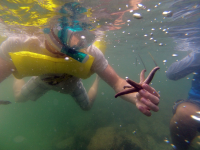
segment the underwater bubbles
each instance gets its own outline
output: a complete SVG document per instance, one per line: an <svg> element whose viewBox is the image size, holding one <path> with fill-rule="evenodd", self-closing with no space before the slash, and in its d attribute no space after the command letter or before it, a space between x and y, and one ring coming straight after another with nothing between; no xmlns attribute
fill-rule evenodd
<svg viewBox="0 0 200 150"><path fill-rule="evenodd" d="M69 57L65 57L65 60L69 60Z"/></svg>
<svg viewBox="0 0 200 150"><path fill-rule="evenodd" d="M173 57L177 57L179 55L177 54L172 54Z"/></svg>
<svg viewBox="0 0 200 150"><path fill-rule="evenodd" d="M172 11L164 11L162 14L163 16L168 17L172 17L173 14Z"/></svg>
<svg viewBox="0 0 200 150"><path fill-rule="evenodd" d="M142 4L138 4L138 6L137 4L138 8L145 9L147 8Z"/></svg>
<svg viewBox="0 0 200 150"><path fill-rule="evenodd" d="M142 15L138 13L134 13L133 16L133 17L137 19L141 19L142 17Z"/></svg>

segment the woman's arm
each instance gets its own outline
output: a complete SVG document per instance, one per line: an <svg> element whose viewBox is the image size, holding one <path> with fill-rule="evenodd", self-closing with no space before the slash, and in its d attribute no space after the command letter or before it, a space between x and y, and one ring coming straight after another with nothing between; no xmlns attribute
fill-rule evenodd
<svg viewBox="0 0 200 150"><path fill-rule="evenodd" d="M200 53L198 52L191 52L190 54L185 57L181 60L173 63L168 69L166 73L166 75L169 79L173 80L177 80L182 78L191 73L196 71L200 69Z"/></svg>
<svg viewBox="0 0 200 150"><path fill-rule="evenodd" d="M151 116L151 114L150 110L152 110L156 112L159 110L158 106L157 106L159 102L159 98L160 96L153 88L146 84L141 85L144 89L134 93L121 96L121 98L131 103L135 104L138 109L144 114L147 116ZM115 91L117 93L123 90L123 87L128 84L125 80L118 76L117 74L114 70L109 64L106 69L102 72L98 74L101 78L111 86Z"/></svg>

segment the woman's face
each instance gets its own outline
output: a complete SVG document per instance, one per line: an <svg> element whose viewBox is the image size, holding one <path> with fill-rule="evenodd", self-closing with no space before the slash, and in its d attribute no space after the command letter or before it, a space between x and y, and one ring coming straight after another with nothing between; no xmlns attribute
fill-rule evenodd
<svg viewBox="0 0 200 150"><path fill-rule="evenodd" d="M70 41L69 42L69 47L78 47L80 45L77 45L81 42L79 37L73 34L71 37Z"/></svg>

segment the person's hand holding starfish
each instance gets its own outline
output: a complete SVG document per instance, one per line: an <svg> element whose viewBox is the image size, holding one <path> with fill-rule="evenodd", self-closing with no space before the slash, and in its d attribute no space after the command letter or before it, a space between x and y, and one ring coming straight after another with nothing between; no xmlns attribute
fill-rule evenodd
<svg viewBox="0 0 200 150"><path fill-rule="evenodd" d="M129 85L128 86L124 86L125 91L124 89L123 91L116 94L115 97L116 98L119 96L135 92L137 98L135 102L137 108L144 114L148 116L151 116L151 114L150 110L152 110L156 112L159 110L158 106L157 106L159 102L160 95L157 93L155 89L148 85L152 80L155 74L155 72L159 69L158 65L157 67L153 68L146 79L145 78L144 74L146 70L142 70L141 74L140 75L140 83L137 83L129 79L126 79L127 83L129 83Z"/></svg>

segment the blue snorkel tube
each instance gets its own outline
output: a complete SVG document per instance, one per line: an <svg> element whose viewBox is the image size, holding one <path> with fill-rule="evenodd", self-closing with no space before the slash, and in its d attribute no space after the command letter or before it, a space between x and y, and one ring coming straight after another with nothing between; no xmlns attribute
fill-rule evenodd
<svg viewBox="0 0 200 150"><path fill-rule="evenodd" d="M85 63L88 59L89 58L88 54L83 53L72 49L63 47L64 48L60 51L63 53L78 61L82 63Z"/></svg>

